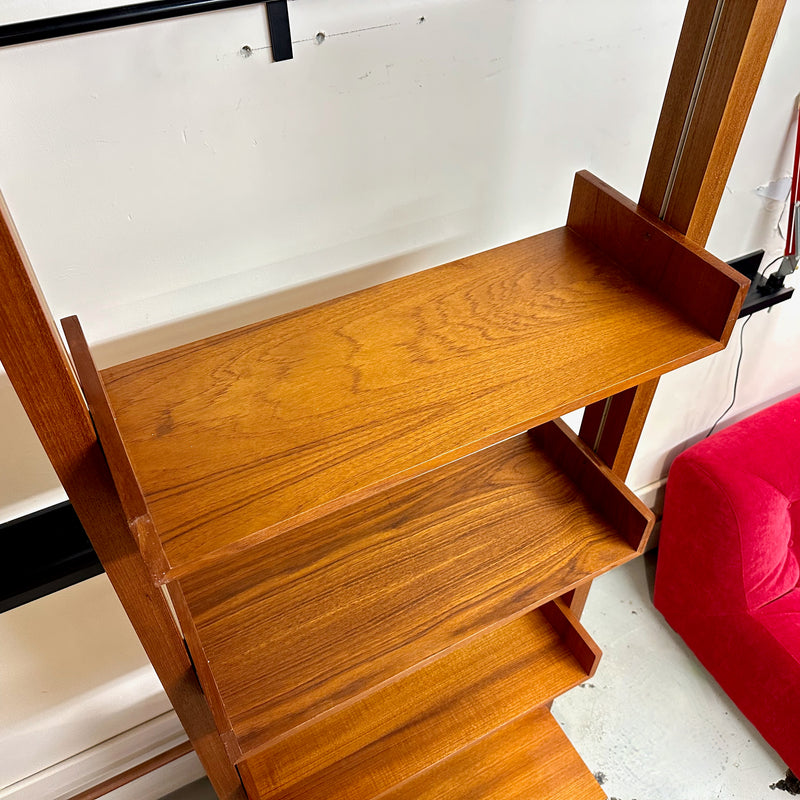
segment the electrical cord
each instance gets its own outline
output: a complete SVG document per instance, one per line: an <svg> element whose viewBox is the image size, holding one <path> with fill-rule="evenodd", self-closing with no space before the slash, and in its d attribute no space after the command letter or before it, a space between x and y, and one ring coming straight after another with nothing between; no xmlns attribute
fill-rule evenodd
<svg viewBox="0 0 800 800"><path fill-rule="evenodd" d="M754 316L750 315L741 326L739 340L739 353L735 373L733 389L733 396L729 405L712 426L704 438L708 438L714 431L717 426L733 407L735 403L737 392L740 371L743 355L743 341L744 331L747 325Z"/></svg>
<svg viewBox="0 0 800 800"><path fill-rule="evenodd" d="M766 271L773 265L784 258L784 256L778 256L766 265L766 266L759 268L757 275L762 278L766 277Z"/></svg>

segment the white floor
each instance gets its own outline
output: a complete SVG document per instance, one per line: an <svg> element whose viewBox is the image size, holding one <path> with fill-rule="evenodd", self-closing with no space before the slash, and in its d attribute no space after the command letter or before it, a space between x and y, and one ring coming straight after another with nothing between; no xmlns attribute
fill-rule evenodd
<svg viewBox="0 0 800 800"><path fill-rule="evenodd" d="M596 674L590 681L555 701L552 712L612 800L780 800L791 795L772 786L784 777L786 766L721 691L651 604L655 560L651 554L596 580L582 622L605 653ZM211 800L215 796L205 780L170 795L168 800Z"/></svg>
<svg viewBox="0 0 800 800"><path fill-rule="evenodd" d="M650 554L596 580L581 621L605 653L596 674L588 683L556 700L552 711L611 799L627 800L779 800L790 795L770 787L785 777L786 766L747 721L653 607L651 601L655 559Z"/></svg>

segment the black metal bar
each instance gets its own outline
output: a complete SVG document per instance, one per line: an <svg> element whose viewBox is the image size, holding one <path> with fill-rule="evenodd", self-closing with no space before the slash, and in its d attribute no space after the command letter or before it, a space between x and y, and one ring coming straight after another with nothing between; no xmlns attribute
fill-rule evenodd
<svg viewBox="0 0 800 800"><path fill-rule="evenodd" d="M0 561L0 613L102 573L103 569L71 505L66 502L0 525L0 538L3 542L3 557Z"/></svg>
<svg viewBox="0 0 800 800"><path fill-rule="evenodd" d="M19 44L137 24L212 11L265 3L268 7L273 4L286 6L286 0L154 0L148 2L32 20L0 26L0 47ZM288 30L288 13L285 25Z"/></svg>
<svg viewBox="0 0 800 800"><path fill-rule="evenodd" d="M273 60L280 61L292 59L293 55L287 0L275 0L267 4L267 16Z"/></svg>

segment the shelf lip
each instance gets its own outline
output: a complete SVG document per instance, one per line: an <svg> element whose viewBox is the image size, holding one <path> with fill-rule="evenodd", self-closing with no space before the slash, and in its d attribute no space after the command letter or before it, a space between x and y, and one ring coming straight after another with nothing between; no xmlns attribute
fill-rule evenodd
<svg viewBox="0 0 800 800"><path fill-rule="evenodd" d="M492 731L591 678L601 652L562 601L554 601L494 631L426 667L281 739L246 754L237 762L257 790L252 795L284 800L366 800L440 761Z"/></svg>
<svg viewBox="0 0 800 800"><path fill-rule="evenodd" d="M653 514L558 421L536 436L524 435L460 460L227 559L169 586L183 594L175 606L196 660L209 666L210 695L216 694L241 752L250 752L443 657L477 637L519 617L638 554L653 526ZM345 636L349 647L341 649L341 636ZM259 703L252 701L258 686Z"/></svg>
<svg viewBox="0 0 800 800"><path fill-rule="evenodd" d="M260 323L101 371L100 377L109 416L116 427L147 509L143 529L152 530L163 555L154 556L150 533L146 559L159 580L177 580L225 554L248 547L567 412L626 389L721 349L739 287L734 271L668 229L596 179L578 174L568 226ZM689 288L703 297L704 286L715 300L703 303L685 297ZM105 448L109 436L97 425ZM709 320L698 317L709 306Z"/></svg>

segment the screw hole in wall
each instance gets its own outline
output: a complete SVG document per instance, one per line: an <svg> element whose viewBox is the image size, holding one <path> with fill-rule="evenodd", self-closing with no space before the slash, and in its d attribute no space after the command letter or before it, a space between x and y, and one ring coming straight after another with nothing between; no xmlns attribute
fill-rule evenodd
<svg viewBox="0 0 800 800"><path fill-rule="evenodd" d="M240 55L244 58L248 58L253 55L253 50L249 45L245 44L240 49Z"/></svg>
<svg viewBox="0 0 800 800"><path fill-rule="evenodd" d="M321 45L325 40L326 39L326 35L323 31L319 31L314 38L314 40L317 45Z"/></svg>

